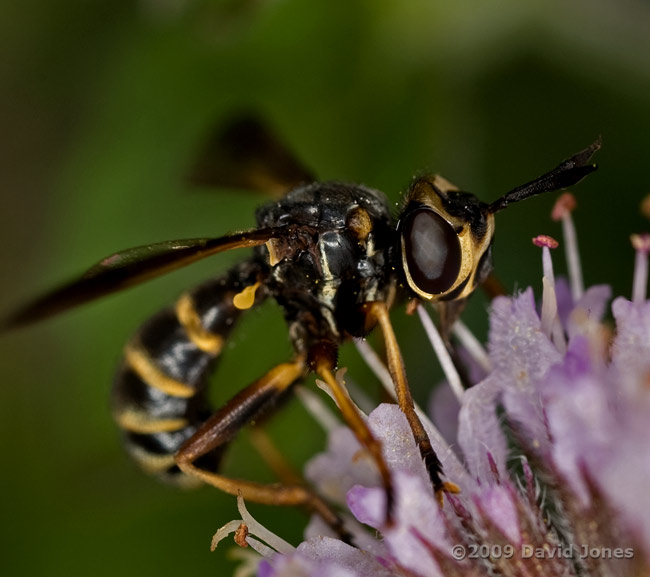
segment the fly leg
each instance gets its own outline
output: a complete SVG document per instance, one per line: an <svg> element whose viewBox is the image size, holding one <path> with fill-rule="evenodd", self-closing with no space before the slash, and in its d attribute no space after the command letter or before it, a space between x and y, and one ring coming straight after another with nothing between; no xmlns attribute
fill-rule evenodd
<svg viewBox="0 0 650 577"><path fill-rule="evenodd" d="M242 427L272 410L279 399L291 386L305 376L306 368L305 361L301 358L292 362L278 365L236 395L203 424L191 438L186 441L175 456L176 463L183 472L232 495L241 494L245 500L271 505L290 506L301 506L317 514L340 535L346 536L341 519L324 500L303 484L262 484L251 481L231 478L201 467L200 458L217 451L231 441Z"/></svg>
<svg viewBox="0 0 650 577"><path fill-rule="evenodd" d="M376 323L380 326L384 339L388 364L388 369L394 385L399 407L405 415L408 422L432 483L437 499L441 504L443 492L455 493L459 491L456 485L442 480L442 465L432 445L424 427L420 419L416 413L414 403L407 379L401 352L391 323L386 303L378 301L362 304L362 309L366 314L367 323L370 328Z"/></svg>
<svg viewBox="0 0 650 577"><path fill-rule="evenodd" d="M393 517L394 494L391 474L381 451L381 443L373 435L365 421L350 398L346 390L337 380L334 374L335 360L336 354L332 354L332 346L324 345L312 347L309 354L311 367L326 383L332 393L345 421L356 437L359 442L369 453L375 462L380 474L387 497L387 524L391 526Z"/></svg>

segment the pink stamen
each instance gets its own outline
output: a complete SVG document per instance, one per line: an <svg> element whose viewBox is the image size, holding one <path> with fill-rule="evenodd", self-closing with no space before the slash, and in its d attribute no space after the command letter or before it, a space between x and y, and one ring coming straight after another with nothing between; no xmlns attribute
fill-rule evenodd
<svg viewBox="0 0 650 577"><path fill-rule="evenodd" d="M547 235L539 235L531 240L535 246L541 247L545 247L553 249L557 248L559 245L558 241L551 237Z"/></svg>
<svg viewBox="0 0 650 577"><path fill-rule="evenodd" d="M545 335L552 340L560 352L566 351L566 344L563 331L559 320L556 294L555 289L554 270L550 250L556 248L559 244L556 240L549 236L545 235L540 235L532 239L534 245L542 247L543 280L543 287L541 317L541 328Z"/></svg>
<svg viewBox="0 0 650 577"><path fill-rule="evenodd" d="M552 284L554 289L554 271L550 251L550 249L556 249L559 245L558 241L551 237L546 235L539 235L531 240L534 245L542 248L542 254L543 274Z"/></svg>
<svg viewBox="0 0 650 577"><path fill-rule="evenodd" d="M559 221L576 209L577 203L575 197L572 193L566 192L559 196L552 210L551 217L553 221Z"/></svg>
<svg viewBox="0 0 650 577"><path fill-rule="evenodd" d="M630 238L633 248L636 250L632 297L633 302L638 303L643 303L646 299L648 279L648 256L650 252L650 234L646 233L642 234L633 234Z"/></svg>
<svg viewBox="0 0 650 577"><path fill-rule="evenodd" d="M557 200L550 217L555 221L561 220L562 224L566 258L569 271L569 277L573 301L576 302L581 298L584 292L584 284L575 227L571 214L577 205L574 195L570 193L564 193Z"/></svg>

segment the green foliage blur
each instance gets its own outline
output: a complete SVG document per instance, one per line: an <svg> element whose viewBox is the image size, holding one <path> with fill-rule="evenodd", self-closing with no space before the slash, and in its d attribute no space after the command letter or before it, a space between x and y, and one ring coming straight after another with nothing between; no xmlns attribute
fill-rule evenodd
<svg viewBox="0 0 650 577"><path fill-rule="evenodd" d="M587 284L610 282L616 294L630 295L633 257L627 236L649 228L637 207L647 193L650 123L650 6L640 0L449 2L437 0L334 2L330 0L152 0L103 2L27 0L0 5L0 175L1 255L0 315L8 314L18 304L74 276L114 250L166 239L217 235L254 225L253 211L263 198L233 190L191 189L184 178L210 132L234 112L253 109L267 119L319 178L360 182L384 191L395 204L417 170L434 170L487 201L549 169L602 134L599 171L576 187L579 207L575 215ZM183 289L225 269L242 256L235 251L41 324L1 336L0 411L2 450L0 551L3 575L191 576L231 574L228 543L209 553L212 532L237 515L234 499L208 488L192 492L176 491L142 475L124 455L108 404L111 377L123 343L143 320L172 301ZM272 304L250 313L235 333L214 381L216 404L291 354L280 313ZM495 258L498 274L509 289L541 285L541 254L529 240L542 232L560 238L560 226L548 220L554 194L514 206L498 216ZM297 468L324 444L324 436L295 402L269 423L270 434ZM400 308L393 312L416 397L424 405L439 375L418 323ZM253 479L272 480L243 434L229 454L226 471ZM250 510L272 529L297 544L306 518L299 512L252 506ZM351 349L340 356L352 379L378 399L376 382ZM487 331L485 298L478 294L467 311L466 321L483 339ZM565 269L562 251L556 251L556 273Z"/></svg>

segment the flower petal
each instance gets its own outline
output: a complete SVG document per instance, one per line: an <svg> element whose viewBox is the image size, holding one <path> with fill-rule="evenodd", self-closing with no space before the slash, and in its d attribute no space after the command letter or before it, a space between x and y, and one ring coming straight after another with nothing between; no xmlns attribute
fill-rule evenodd
<svg viewBox="0 0 650 577"><path fill-rule="evenodd" d="M444 517L438 504L435 500L429 483L424 483L420 477L398 471L394 477L396 493L396 518L394 526L384 531L384 537L389 550L398 564L422 576L442 575L439 565L432 555L430 549L449 555L452 546L447 539Z"/></svg>
<svg viewBox="0 0 650 577"><path fill-rule="evenodd" d="M381 528L385 521L386 517L386 495L383 488L368 488L358 485L353 487L348 491L347 498L347 503L348 507L358 521L377 529Z"/></svg>
<svg viewBox="0 0 650 577"><path fill-rule="evenodd" d="M499 530L508 540L512 545L520 545L522 540L518 515L517 508L511 488L501 485L492 485L479 492L475 497L475 501L479 510L484 518L496 526Z"/></svg>
<svg viewBox="0 0 650 577"><path fill-rule="evenodd" d="M643 303L633 303L619 296L612 304L612 309L617 325L617 333L612 348L612 354L613 364L624 374L633 374L642 382L647 382L646 378L650 375L650 300Z"/></svg>
<svg viewBox="0 0 650 577"><path fill-rule="evenodd" d="M488 453L492 455L500 475L507 476L506 468L508 451L505 435L501 429L497 412L498 401L502 388L501 382L491 376L482 382L465 391L459 416L459 427L458 440L466 460L466 464L472 476L482 483L494 483L494 476L488 457Z"/></svg>
<svg viewBox="0 0 650 577"><path fill-rule="evenodd" d="M538 452L544 452L548 449L549 441L538 389L540 380L545 376L549 368L561 360L561 355L552 343L541 330L541 321L535 309L532 289L530 288L512 299L503 297L494 300L492 306L489 343L490 355L495 368L493 376L501 382L503 390L503 402L509 418L516 422L529 447Z"/></svg>
<svg viewBox="0 0 650 577"><path fill-rule="evenodd" d="M568 316L564 325L566 328L569 338L573 338L576 334L585 334L593 327L598 326L606 311L608 301L611 297L611 288L607 285L596 285L588 288L572 310Z"/></svg>
<svg viewBox="0 0 650 577"><path fill-rule="evenodd" d="M305 466L305 477L317 487L322 495L340 504L344 504L348 490L354 485L359 484L366 486L379 486L381 482L375 465L370 458L363 450L352 432L347 427L342 427L333 431L329 436L327 451L312 458Z"/></svg>
<svg viewBox="0 0 650 577"><path fill-rule="evenodd" d="M458 420L460 405L453 391L446 381L444 381L436 386L430 397L428 407L428 412L436 426L447 443L452 444L456 441L458 430Z"/></svg>
<svg viewBox="0 0 650 577"><path fill-rule="evenodd" d="M262 574L266 577L366 577L370 575L380 577L389 577L394 574L380 563L376 557L369 553L346 544L341 541L327 537L318 537L304 542L299 545L296 551L290 554L274 557L271 563L263 568Z"/></svg>
<svg viewBox="0 0 650 577"><path fill-rule="evenodd" d="M573 340L562 364L554 367L550 372L543 388L546 411L550 432L554 440L552 451L554 463L565 478L570 484L584 507L590 503L590 496L582 470L584 466L593 466L599 463L598 468L603 468L611 448L611 436L616 427L607 393L610 383L604 383L591 369L590 351L587 339L583 337L578 337Z"/></svg>
<svg viewBox="0 0 650 577"><path fill-rule="evenodd" d="M394 471L398 470L411 472L420 476L424 482L430 483L429 477L407 421L406 417L396 404L381 404L369 416L368 423L373 433L382 444L382 451L389 468ZM437 430L431 428L425 423L424 425L432 445L442 464L444 473L447 479L458 485L463 492L474 487L474 483L467 471L454 452L444 440Z"/></svg>

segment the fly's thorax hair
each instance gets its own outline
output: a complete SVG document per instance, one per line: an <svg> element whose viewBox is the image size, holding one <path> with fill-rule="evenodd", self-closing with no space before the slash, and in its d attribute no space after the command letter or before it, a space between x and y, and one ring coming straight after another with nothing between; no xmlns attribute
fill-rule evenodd
<svg viewBox="0 0 650 577"><path fill-rule="evenodd" d="M490 213L486 204L481 202L472 194L460 191L455 185L438 175L428 175L415 179L406 196L403 210L397 227L400 261L406 284L419 297L428 301L442 301L466 298L487 276L491 270L491 246L494 234L494 215Z"/></svg>

